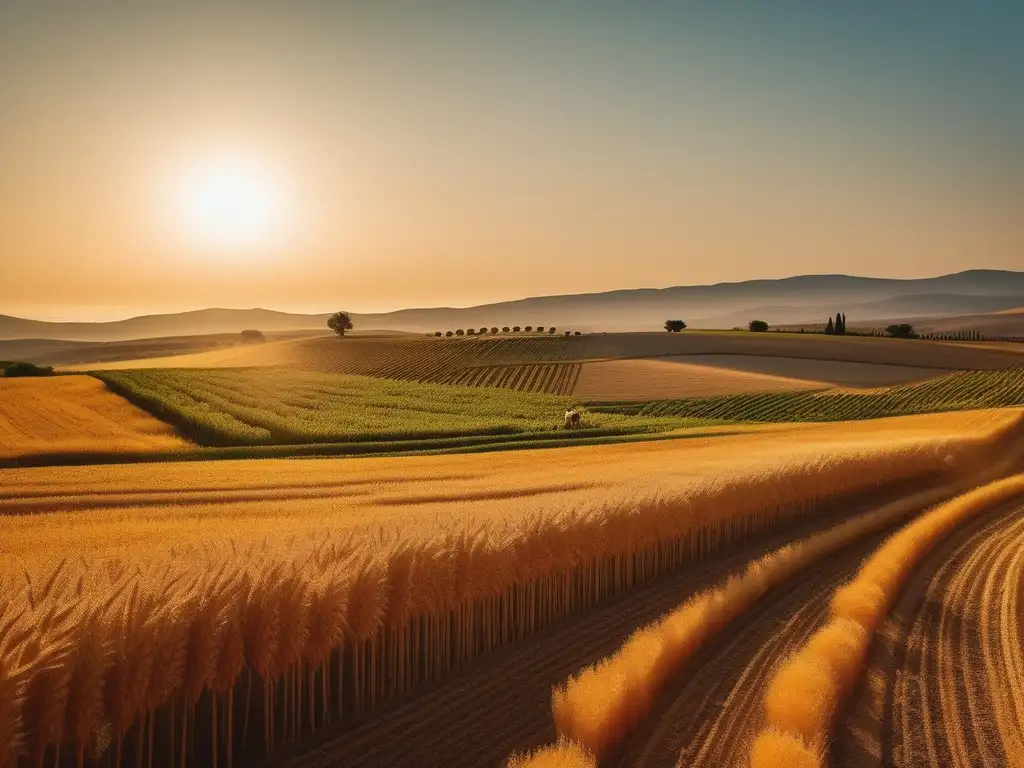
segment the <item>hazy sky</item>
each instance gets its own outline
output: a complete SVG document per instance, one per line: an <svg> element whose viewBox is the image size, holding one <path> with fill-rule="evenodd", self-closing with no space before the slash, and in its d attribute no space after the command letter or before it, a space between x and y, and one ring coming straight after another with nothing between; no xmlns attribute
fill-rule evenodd
<svg viewBox="0 0 1024 768"><path fill-rule="evenodd" d="M460 306L531 295L717 282L822 271L909 278L975 267L1024 269L1024 4L1009 2L850 2L700 2L509 0L466 2L109 2L0 0L0 313L55 319L107 319L155 311L212 306L371 311L413 306Z"/></svg>

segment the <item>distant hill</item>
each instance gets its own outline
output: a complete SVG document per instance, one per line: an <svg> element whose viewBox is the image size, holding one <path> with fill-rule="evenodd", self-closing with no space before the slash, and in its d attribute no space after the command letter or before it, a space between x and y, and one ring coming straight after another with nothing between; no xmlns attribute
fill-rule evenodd
<svg viewBox="0 0 1024 768"><path fill-rule="evenodd" d="M902 280L835 275L812 275L701 286L681 286L659 289L635 289L597 293L536 297L466 308L418 308L385 313L352 315L356 328L418 332L499 325L543 325L575 330L619 331L658 330L666 317L683 318L693 328L726 328L744 324L751 319L762 319L773 325L818 321L843 310L852 324L861 318L873 319L987 313L1024 306L1024 272L974 270L940 277ZM75 341L113 341L204 334L237 333L249 327L266 332L324 329L328 314L292 314L263 309L206 309L183 313L143 316L120 321L99 323L50 323L0 315L0 339L55 339Z"/></svg>

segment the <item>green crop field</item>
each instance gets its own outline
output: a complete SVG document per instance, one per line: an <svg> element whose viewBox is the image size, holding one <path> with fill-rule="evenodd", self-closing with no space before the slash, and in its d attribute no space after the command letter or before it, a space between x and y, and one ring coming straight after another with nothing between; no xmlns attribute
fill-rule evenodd
<svg viewBox="0 0 1024 768"><path fill-rule="evenodd" d="M1024 405L1024 367L999 370L954 372L922 383L895 386L858 393L849 390L756 394L660 401L644 404L593 404L590 410L595 413L656 417L676 416L732 422L811 422L857 420L926 413L1018 406Z"/></svg>
<svg viewBox="0 0 1024 768"><path fill-rule="evenodd" d="M575 403L568 397L480 387L461 387L272 368L254 369L178 369L115 371L94 374L114 391L171 424L201 444L211 446L241 446L395 441L394 450L401 450L400 441L435 440L447 448L479 446L482 438L492 437L505 441L548 441L554 438L592 439L663 431L675 428L706 425L712 422L678 417L635 417L618 414L584 414L583 428L566 434L561 424L564 410Z"/></svg>

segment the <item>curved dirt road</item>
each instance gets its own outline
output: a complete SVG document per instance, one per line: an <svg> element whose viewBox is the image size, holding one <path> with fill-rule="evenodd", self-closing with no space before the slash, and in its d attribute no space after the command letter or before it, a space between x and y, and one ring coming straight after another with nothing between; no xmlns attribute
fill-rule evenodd
<svg viewBox="0 0 1024 768"><path fill-rule="evenodd" d="M1021 592L1024 575L1024 503L1021 499L999 507L956 535L921 573L901 601L872 654L869 684L862 692L832 747L832 765L853 768L884 765L911 768L940 765L955 768L999 768L1024 765L1024 657Z"/></svg>

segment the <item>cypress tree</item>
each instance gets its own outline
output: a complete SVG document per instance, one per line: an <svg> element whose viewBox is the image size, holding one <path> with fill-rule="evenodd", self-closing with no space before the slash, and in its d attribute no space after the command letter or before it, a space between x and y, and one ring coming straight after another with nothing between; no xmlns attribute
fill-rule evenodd
<svg viewBox="0 0 1024 768"><path fill-rule="evenodd" d="M825 334L832 335L836 332L834 327L833 320L830 316L825 330Z"/></svg>
<svg viewBox="0 0 1024 768"><path fill-rule="evenodd" d="M842 333L845 334L847 330L846 323L846 317L845 313L842 313Z"/></svg>
<svg viewBox="0 0 1024 768"><path fill-rule="evenodd" d="M840 336L843 332L843 330L841 314L837 312L834 325L836 334Z"/></svg>

